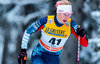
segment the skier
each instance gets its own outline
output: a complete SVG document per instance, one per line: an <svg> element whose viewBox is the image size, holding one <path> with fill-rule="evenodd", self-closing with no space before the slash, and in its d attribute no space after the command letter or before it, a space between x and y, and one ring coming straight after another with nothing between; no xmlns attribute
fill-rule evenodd
<svg viewBox="0 0 100 64"><path fill-rule="evenodd" d="M83 47L87 47L88 45L88 41L86 35L86 33L82 27L79 28L77 23L69 17L73 14L71 13L73 13L71 3L69 1L65 0L63 1L57 1L56 6L57 10L57 14L55 15L53 15L47 16L38 20L29 26L25 31L22 39L21 52L18 57L18 62L21 63L23 59L23 64L25 64L26 60L27 52L26 53L27 47L27 45L30 37L32 33L36 32L40 30L41 30L41 33L42 35L39 42L38 41L38 45L35 48L32 53L31 62L31 64L58 64L60 63L59 59L60 61L60 55L64 45L67 39L69 38L70 34L74 34L77 40L79 35L80 37L80 43Z"/></svg>

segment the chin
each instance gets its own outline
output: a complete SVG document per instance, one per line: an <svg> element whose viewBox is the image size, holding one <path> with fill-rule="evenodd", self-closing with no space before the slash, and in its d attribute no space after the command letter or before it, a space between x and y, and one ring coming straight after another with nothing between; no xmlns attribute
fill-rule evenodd
<svg viewBox="0 0 100 64"><path fill-rule="evenodd" d="M67 23L65 22L61 23L63 24Z"/></svg>

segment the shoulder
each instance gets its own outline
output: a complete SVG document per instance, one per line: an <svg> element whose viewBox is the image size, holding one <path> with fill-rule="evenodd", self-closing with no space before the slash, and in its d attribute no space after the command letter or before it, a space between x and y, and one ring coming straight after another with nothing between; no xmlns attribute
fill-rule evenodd
<svg viewBox="0 0 100 64"><path fill-rule="evenodd" d="M71 20L71 27L75 28L74 29L78 28L78 24L73 20Z"/></svg>
<svg viewBox="0 0 100 64"><path fill-rule="evenodd" d="M47 21L47 16L45 17L43 17L37 20L37 22L39 22L41 24L45 24Z"/></svg>
<svg viewBox="0 0 100 64"><path fill-rule="evenodd" d="M73 20L71 18L71 25L76 25L77 23Z"/></svg>
<svg viewBox="0 0 100 64"><path fill-rule="evenodd" d="M47 16L45 17L43 17L38 20L43 21L47 20Z"/></svg>

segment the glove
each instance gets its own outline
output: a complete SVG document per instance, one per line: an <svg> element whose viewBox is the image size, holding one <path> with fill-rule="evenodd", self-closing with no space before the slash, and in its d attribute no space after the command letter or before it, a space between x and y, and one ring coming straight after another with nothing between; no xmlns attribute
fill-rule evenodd
<svg viewBox="0 0 100 64"><path fill-rule="evenodd" d="M21 49L21 52L18 57L18 63L21 64L26 64L27 54L26 53L26 49Z"/></svg>
<svg viewBox="0 0 100 64"><path fill-rule="evenodd" d="M84 37L85 33L86 33L83 27L79 27L77 30L77 35L82 36L80 37Z"/></svg>

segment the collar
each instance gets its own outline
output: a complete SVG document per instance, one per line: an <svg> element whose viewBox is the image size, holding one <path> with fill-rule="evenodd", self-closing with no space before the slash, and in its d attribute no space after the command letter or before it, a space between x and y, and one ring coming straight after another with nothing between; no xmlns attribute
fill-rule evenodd
<svg viewBox="0 0 100 64"><path fill-rule="evenodd" d="M54 20L57 26L59 27L63 25L62 22L61 24L59 20L58 20L56 15L55 14Z"/></svg>

